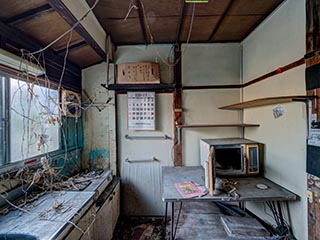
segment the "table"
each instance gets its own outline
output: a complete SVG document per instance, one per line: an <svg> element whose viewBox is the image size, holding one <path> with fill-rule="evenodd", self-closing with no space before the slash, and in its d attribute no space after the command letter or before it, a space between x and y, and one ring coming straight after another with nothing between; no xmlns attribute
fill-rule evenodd
<svg viewBox="0 0 320 240"><path fill-rule="evenodd" d="M204 201L237 202L241 203L244 208L247 201L264 202L272 201L277 203L278 213L282 222L284 221L280 204L281 201L293 201L297 199L297 195L261 176L230 178L234 181L238 182L237 189L237 193L241 196L237 199L224 193L218 196L212 196L208 194L202 197L190 198L183 198L175 187L174 183L181 183L187 181L191 181L200 185L204 185L204 170L201 166L193 167L174 167L162 166L162 199L165 203L165 224L167 220L168 203L171 203L171 228L170 239L173 240L175 235L174 230L174 203L177 202L192 201ZM263 190L259 189L256 187L257 183L266 185L270 188Z"/></svg>

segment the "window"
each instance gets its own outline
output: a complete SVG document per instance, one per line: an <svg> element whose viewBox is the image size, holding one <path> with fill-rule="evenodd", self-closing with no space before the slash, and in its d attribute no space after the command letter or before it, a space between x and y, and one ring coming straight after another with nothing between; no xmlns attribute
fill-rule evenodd
<svg viewBox="0 0 320 240"><path fill-rule="evenodd" d="M1 164L18 161L60 149L60 126L58 120L59 114L59 110L57 105L59 97L58 90L53 89L48 86L40 86L38 81L22 80L17 77L10 76L0 72L1 81L0 90L0 96L2 100L0 106L1 111L0 116L2 120L2 128L0 128L0 141L6 143L0 148L0 152L2 159Z"/></svg>

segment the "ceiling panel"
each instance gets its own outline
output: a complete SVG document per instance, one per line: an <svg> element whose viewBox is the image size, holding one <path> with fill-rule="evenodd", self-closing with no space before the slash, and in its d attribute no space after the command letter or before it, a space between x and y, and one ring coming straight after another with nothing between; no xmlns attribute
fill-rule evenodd
<svg viewBox="0 0 320 240"><path fill-rule="evenodd" d="M284 0L237 0L233 3L232 7L229 12L228 15L263 15L268 14L280 4Z"/></svg>
<svg viewBox="0 0 320 240"><path fill-rule="evenodd" d="M124 19L128 12L131 0L100 0L96 7L95 6L94 13L96 14L97 18L106 19L110 18L117 19ZM137 10L133 8L130 13L129 17L138 17L138 15ZM87 0L90 6L96 1L94 0Z"/></svg>
<svg viewBox="0 0 320 240"><path fill-rule="evenodd" d="M256 25L264 16L226 16L217 32L216 33L213 38L213 41L240 41L250 33L250 32Z"/></svg>
<svg viewBox="0 0 320 240"><path fill-rule="evenodd" d="M200 41L199 42L207 41L209 38L211 34L219 19L219 17L218 16L208 17L202 16L200 16L195 18L193 25L190 40L192 42ZM189 17L186 17L183 28L182 28L180 40L184 42L187 40L188 35L190 27L191 19L190 15Z"/></svg>
<svg viewBox="0 0 320 240"><path fill-rule="evenodd" d="M221 15L223 14L228 5L231 0L209 0L209 2L207 3L199 3L195 4L195 10L196 16ZM188 3L190 4L186 4L187 10L185 15L192 15L192 12L193 4Z"/></svg>
<svg viewBox="0 0 320 240"><path fill-rule="evenodd" d="M174 16L179 17L183 0L167 1L169 0L156 0L158 1L152 0L140 0L144 7L145 11L145 12L148 17L159 16Z"/></svg>
<svg viewBox="0 0 320 240"><path fill-rule="evenodd" d="M179 17L167 17L165 18L148 18L149 26L150 24L150 29L154 39L154 42L174 42L175 40L179 21Z"/></svg>
<svg viewBox="0 0 320 240"><path fill-rule="evenodd" d="M3 20L17 15L27 11L41 6L45 4L47 4L47 0L0 0L0 4L1 8L0 13L0 19Z"/></svg>
<svg viewBox="0 0 320 240"><path fill-rule="evenodd" d="M86 67L99 62L101 61L101 57L88 45L85 46L80 48L78 48L69 52L68 59L70 60L82 68Z"/></svg>
<svg viewBox="0 0 320 240"><path fill-rule="evenodd" d="M141 30L140 23L138 18L130 18L125 21L121 20L111 20L107 21L102 25L107 32L111 34L112 39L115 44L124 43L130 44L135 43L144 43L144 38Z"/></svg>
<svg viewBox="0 0 320 240"><path fill-rule="evenodd" d="M44 44L48 44L54 40L59 36L71 28L65 21L58 13L54 12L49 13L45 14L26 21L15 24L13 26L22 31L27 35L38 40ZM53 50L59 50L65 48L69 39L70 33L53 45ZM84 40L77 33L73 31L72 35L72 39L70 45L72 45L80 42Z"/></svg>

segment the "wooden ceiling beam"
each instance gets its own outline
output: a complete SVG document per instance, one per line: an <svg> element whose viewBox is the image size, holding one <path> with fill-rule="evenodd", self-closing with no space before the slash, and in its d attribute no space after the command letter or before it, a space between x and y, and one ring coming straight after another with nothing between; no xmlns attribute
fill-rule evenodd
<svg viewBox="0 0 320 240"><path fill-rule="evenodd" d="M22 13L6 19L2 21L6 24L16 24L25 21L29 20L47 13L50 12L54 11L54 9L48 4L46 4L39 7L32 9L29 10Z"/></svg>
<svg viewBox="0 0 320 240"><path fill-rule="evenodd" d="M180 12L180 16L179 20L178 27L176 35L176 42L174 43L178 44L180 42L180 38L182 27L184 23L185 17L184 19L185 13L186 7L185 7L186 5L184 0L182 0L181 10Z"/></svg>
<svg viewBox="0 0 320 240"><path fill-rule="evenodd" d="M105 52L96 41L84 27L80 24L78 24L75 28L74 30L87 42L87 44L91 46L100 57L104 60L106 59L106 54ZM62 0L48 0L49 4L61 15L70 26L72 26L78 22L76 18L68 8L63 4Z"/></svg>
<svg viewBox="0 0 320 240"><path fill-rule="evenodd" d="M222 23L232 6L234 2L234 0L230 0L230 1L226 8L224 12L221 16L218 22L215 26L208 40L208 42L214 41L213 40L213 39L216 33L220 27Z"/></svg>
<svg viewBox="0 0 320 240"><path fill-rule="evenodd" d="M151 39L149 40L148 34L147 33L146 26L145 22L146 20L144 16L143 6L142 5L140 0L135 0L136 5L138 8L138 12L140 25L142 32L144 40L144 41L146 45L149 44Z"/></svg>
<svg viewBox="0 0 320 240"><path fill-rule="evenodd" d="M0 21L0 35L1 39L8 40L10 45L14 45L18 49L24 49L31 52L37 51L44 47L37 40L30 37L26 35L20 31L14 28L7 25ZM49 63L59 69L62 69L64 65L64 59L56 54L51 48L45 50L44 55L46 59L46 63ZM76 78L81 80L81 70L78 66L74 64L67 60L66 67L66 71L72 75ZM5 47L6 45L5 43L1 44ZM13 49L5 49L11 51ZM18 54L15 51L14 54Z"/></svg>

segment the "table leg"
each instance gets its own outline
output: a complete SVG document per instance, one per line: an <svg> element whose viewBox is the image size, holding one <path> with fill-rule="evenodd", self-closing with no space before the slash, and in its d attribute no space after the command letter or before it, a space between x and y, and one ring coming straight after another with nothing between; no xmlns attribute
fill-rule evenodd
<svg viewBox="0 0 320 240"><path fill-rule="evenodd" d="M167 216L168 206L168 202L166 202L165 205L165 213L164 224L166 228L167 222Z"/></svg>
<svg viewBox="0 0 320 240"><path fill-rule="evenodd" d="M284 226L284 220L281 207L280 202L281 201L277 201L278 214L279 214L280 221L282 226Z"/></svg>
<svg viewBox="0 0 320 240"><path fill-rule="evenodd" d="M170 240L174 240L174 202L172 202L171 209L172 213L171 211L171 227Z"/></svg>

